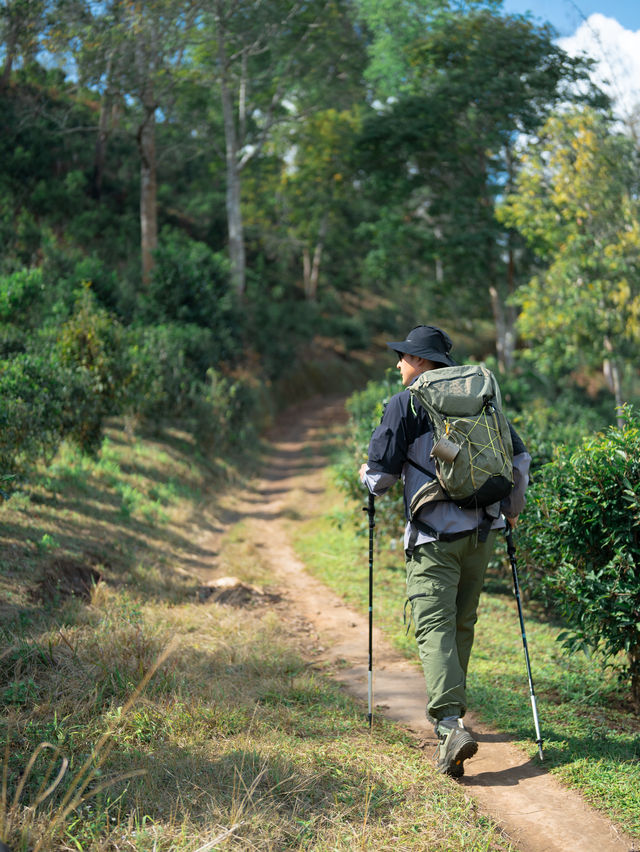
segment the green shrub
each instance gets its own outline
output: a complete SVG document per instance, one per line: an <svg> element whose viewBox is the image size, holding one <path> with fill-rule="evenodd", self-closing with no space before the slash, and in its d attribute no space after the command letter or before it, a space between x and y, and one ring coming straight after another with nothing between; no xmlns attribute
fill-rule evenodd
<svg viewBox="0 0 640 852"><path fill-rule="evenodd" d="M95 452L100 444L104 419L120 410L126 390L129 369L120 326L109 313L98 307L90 290L86 286L77 298L75 310L69 319L57 329L32 334L21 343L27 351L19 352L19 338L7 336L18 327L8 324L3 327L6 354L12 354L11 358L0 362L0 392L3 402L0 414L0 472L7 479L26 471L36 460L52 456L65 436L77 442L84 451ZM20 303L28 308L30 293L38 295L40 274L35 270L12 277L17 288L4 290L5 304L14 304L13 319ZM14 351L9 353L9 343L13 344Z"/></svg>
<svg viewBox="0 0 640 852"><path fill-rule="evenodd" d="M43 255L42 272L46 292L45 309L47 314L46 319L49 324L58 324L68 319L75 309L77 302L77 295L86 282L90 282L92 295L98 304L109 311L117 313L120 290L120 276L96 255L71 244L60 245L54 237L48 235L43 244L42 251Z"/></svg>
<svg viewBox="0 0 640 852"><path fill-rule="evenodd" d="M127 382L130 372L122 328L112 315L98 305L87 284L78 297L74 314L60 327L56 347L56 352L61 366L74 372L73 416L68 428L69 434L85 452L93 453L98 450L101 440L104 418L119 412L126 397Z"/></svg>
<svg viewBox="0 0 640 852"><path fill-rule="evenodd" d="M201 444L214 447L218 452L227 448L242 446L255 439L271 415L268 400L268 382L249 371L244 374L225 375L218 366L216 343L212 331L195 325L166 324L131 328L127 330L130 372L127 382L127 396L124 404L126 412L146 421L156 423L176 417L189 422Z"/></svg>
<svg viewBox="0 0 640 852"><path fill-rule="evenodd" d="M138 315L144 324L180 324L208 328L216 338L215 360L228 360L239 350L237 331L241 319L230 282L227 259L203 243L191 240L182 233L164 229L161 236L160 244L155 253L155 265L152 277L139 302Z"/></svg>
<svg viewBox="0 0 640 852"><path fill-rule="evenodd" d="M640 416L630 408L624 408L624 427L610 426L606 432L583 440L576 450L557 448L554 460L542 467L529 491L526 519L520 535L527 557L527 580L531 587L565 619L568 629L562 636L567 651L599 649L630 683L634 705L640 712ZM626 663L620 663L620 654L626 655Z"/></svg>
<svg viewBox="0 0 640 852"><path fill-rule="evenodd" d="M225 376L212 367L208 372L204 386L200 387L193 401L193 410L196 434L201 444L210 446L219 453L229 449L248 448L256 443L261 430L267 425L272 413L269 402L269 386L253 374L249 373L243 375Z"/></svg>
<svg viewBox="0 0 640 852"><path fill-rule="evenodd" d="M0 323L0 359L6 359L26 351L28 344L27 337L23 331L10 323Z"/></svg>
<svg viewBox="0 0 640 852"><path fill-rule="evenodd" d="M0 275L0 358L8 358L14 354L26 352L30 347L30 339L37 335L45 322L47 312L45 304L46 298L46 287L41 268L22 267Z"/></svg>
<svg viewBox="0 0 640 852"><path fill-rule="evenodd" d="M327 329L328 336L336 337L342 340L347 350L364 350L370 345L370 332L366 325L366 320L360 316L347 316L340 313L335 314L324 318ZM338 306L337 311L341 310Z"/></svg>
<svg viewBox="0 0 640 852"><path fill-rule="evenodd" d="M50 457L54 454L68 426L72 400L75 395L75 378L72 371L60 367L50 356L23 353L5 361L0 361L0 397L2 401L0 408L0 475L7 485L37 459Z"/></svg>
<svg viewBox="0 0 640 852"><path fill-rule="evenodd" d="M168 416L184 416L189 410L194 396L203 385L207 369L214 359L212 351L215 347L211 339L211 332L196 326L183 326L171 324L133 327L127 330L130 370L125 408L127 412L143 419L156 419Z"/></svg>
<svg viewBox="0 0 640 852"><path fill-rule="evenodd" d="M44 283L41 268L22 268L10 274L0 275L0 320L16 325L29 327L33 325L34 320L39 320L41 312L40 306L43 300Z"/></svg>
<svg viewBox="0 0 640 852"><path fill-rule="evenodd" d="M293 295L283 284L267 284L254 275L248 275L245 303L247 307L243 320L244 354L259 358L261 373L272 379L282 376L291 365L294 358L308 354L310 344L316 334L325 331L318 315L318 306Z"/></svg>

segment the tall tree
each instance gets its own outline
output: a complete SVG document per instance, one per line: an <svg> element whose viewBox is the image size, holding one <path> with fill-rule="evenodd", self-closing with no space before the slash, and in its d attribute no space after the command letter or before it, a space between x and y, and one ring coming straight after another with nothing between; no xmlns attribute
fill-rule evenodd
<svg viewBox="0 0 640 852"><path fill-rule="evenodd" d="M339 110L332 109L319 111L294 127L292 134L285 134L290 154L282 163L279 185L276 192L280 224L286 233L286 238L299 256L304 296L310 301L316 301L323 257L334 240L335 232L346 228L345 209L354 194L354 173L351 154L361 123L361 109ZM353 258L344 257L344 261L352 268Z"/></svg>
<svg viewBox="0 0 640 852"><path fill-rule="evenodd" d="M83 83L100 91L102 98L96 145L94 191L99 195L110 109L116 100L133 105L135 120L134 130L140 158L140 221L142 281L148 283L153 267L158 235L156 125L159 112L164 118L171 113L181 70L193 32L193 26L199 8L190 0L111 0L98 5L89 3L85 11L85 19L77 30L70 29L69 33Z"/></svg>
<svg viewBox="0 0 640 852"><path fill-rule="evenodd" d="M464 16L485 9L498 15L503 0L354 0L359 18L367 33L367 49L369 60L365 75L372 88L372 97L386 102L421 88L423 80L423 69L420 63L415 61L415 49L423 43L426 33L444 19Z"/></svg>
<svg viewBox="0 0 640 852"><path fill-rule="evenodd" d="M21 59L24 64L34 61L43 37L46 26L46 18L49 4L44 0L1 0L0 5L0 43L3 47L3 65L0 74L0 90L5 89L9 84L11 73L17 59Z"/></svg>
<svg viewBox="0 0 640 852"><path fill-rule="evenodd" d="M588 109L555 115L548 119L538 140L528 145L520 155L521 166L514 190L501 209L501 218L524 235L545 266L517 295L521 306L520 327L538 361L566 369L600 366L618 407L623 403L622 377L625 364L637 365L640 355L640 161L632 139L614 132L604 117Z"/></svg>
<svg viewBox="0 0 640 852"><path fill-rule="evenodd" d="M511 239L495 218L495 203L512 178L512 148L519 134L532 133L557 101L568 96L567 86L586 74L583 62L571 59L553 43L553 32L519 16L500 16L490 9L475 8L465 14L440 13L432 16L429 28L407 48L413 72L407 92L381 110L381 114L366 125L362 141L365 168L373 175L386 199L393 193L413 230L413 240L421 241L422 259L429 259L439 293L446 288L450 305L480 312L489 308L494 317L499 361L504 368L511 366L515 344L514 317L504 308L518 276Z"/></svg>
<svg viewBox="0 0 640 852"><path fill-rule="evenodd" d="M237 292L243 294L246 282L245 239L241 200L242 173L250 162L261 154L276 125L305 117L309 112L330 104L340 105L347 91L352 91L352 68L358 69L360 45L346 0L273 0L269 3L256 3L251 0L215 0L212 11L203 16L202 42L196 53L204 78L214 82L220 106L212 104L212 113L221 111L224 136L224 154L226 173L226 203L232 276Z"/></svg>

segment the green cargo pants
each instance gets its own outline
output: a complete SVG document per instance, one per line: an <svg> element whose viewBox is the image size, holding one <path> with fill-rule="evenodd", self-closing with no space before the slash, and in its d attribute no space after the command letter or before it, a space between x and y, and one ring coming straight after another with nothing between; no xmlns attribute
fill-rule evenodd
<svg viewBox="0 0 640 852"><path fill-rule="evenodd" d="M479 542L475 533L451 542L437 541L417 546L407 558L407 596L411 603L416 639L425 677L428 700L427 712L436 721L448 716L463 716L467 710L466 689L466 674L473 643L478 604L487 565L493 551L496 532L491 531L486 542Z"/></svg>

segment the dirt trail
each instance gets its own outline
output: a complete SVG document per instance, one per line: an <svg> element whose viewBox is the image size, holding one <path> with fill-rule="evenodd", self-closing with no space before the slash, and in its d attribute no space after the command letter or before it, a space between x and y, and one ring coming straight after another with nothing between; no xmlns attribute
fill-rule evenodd
<svg viewBox="0 0 640 852"><path fill-rule="evenodd" d="M263 478L252 492L233 497L232 514L250 518L253 541L259 543L261 556L272 572L277 590L287 602L286 611L291 614L292 627L298 631L301 648L330 666L335 676L351 694L367 703L367 617L354 612L336 594L309 575L289 544L286 520L295 513L309 518L323 493L324 459L320 452L327 428L344 420L343 400L315 400L287 411L271 433L273 451ZM489 729L468 713L465 722L480 744L478 755L464 765L466 773L461 782L481 809L501 825L520 852L632 852L637 847L575 793L566 789L503 736ZM374 634L374 692L375 712L400 723L415 734L425 746L425 758L430 760L437 742L425 718L425 688L421 669L397 653L377 630Z"/></svg>

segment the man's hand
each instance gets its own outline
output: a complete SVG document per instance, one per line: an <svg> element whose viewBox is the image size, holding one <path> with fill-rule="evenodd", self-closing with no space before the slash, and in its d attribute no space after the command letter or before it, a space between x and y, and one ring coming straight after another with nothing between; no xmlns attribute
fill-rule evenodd
<svg viewBox="0 0 640 852"><path fill-rule="evenodd" d="M368 468L368 464L365 462L360 466L359 471L359 475L362 482L364 482L364 477Z"/></svg>
<svg viewBox="0 0 640 852"><path fill-rule="evenodd" d="M506 519L508 523L512 529L516 529L515 528L518 522L518 516L514 516L516 517L506 517Z"/></svg>

